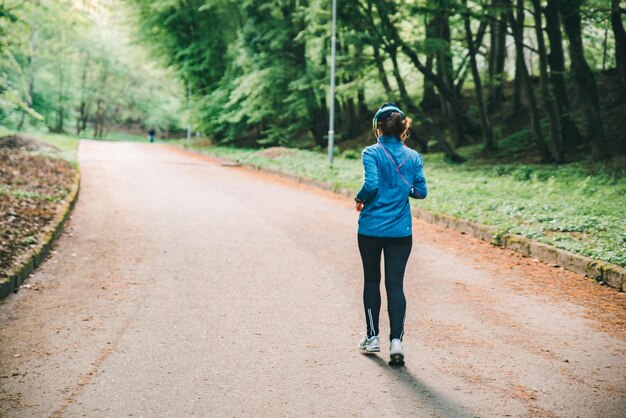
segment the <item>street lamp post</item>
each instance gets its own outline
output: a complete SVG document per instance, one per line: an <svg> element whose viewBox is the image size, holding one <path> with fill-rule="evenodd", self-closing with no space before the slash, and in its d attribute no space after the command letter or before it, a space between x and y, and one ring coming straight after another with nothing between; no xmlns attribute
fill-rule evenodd
<svg viewBox="0 0 626 418"><path fill-rule="evenodd" d="M335 76L336 54L336 0L332 0L332 29L331 44L330 91L329 121L328 142L328 152L329 164L332 165L334 156L333 152L334 150L334 122L335 88Z"/></svg>
<svg viewBox="0 0 626 418"><path fill-rule="evenodd" d="M189 145L191 141L192 132L191 121L191 87L188 86L187 93L187 119L188 117L187 124L188 122L187 129L187 144Z"/></svg>

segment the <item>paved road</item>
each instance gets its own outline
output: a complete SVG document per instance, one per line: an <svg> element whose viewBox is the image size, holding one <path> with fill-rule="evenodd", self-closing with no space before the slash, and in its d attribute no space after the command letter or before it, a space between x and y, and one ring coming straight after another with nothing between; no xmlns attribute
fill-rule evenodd
<svg viewBox="0 0 626 418"><path fill-rule="evenodd" d="M226 167L163 145L82 141L79 150L82 179L81 194L69 226L50 259L30 279L31 286L0 304L0 414L13 417L78 416L98 417L273 416L539 416L624 417L626 409L626 299L618 293L561 270L489 246L471 238L417 221L414 248L408 267L406 285L408 303L405 369L388 368L386 343L380 355L364 356L355 349L364 327L361 316L361 273L355 237L356 214L350 200L240 168ZM382 333L389 327L383 319Z"/></svg>

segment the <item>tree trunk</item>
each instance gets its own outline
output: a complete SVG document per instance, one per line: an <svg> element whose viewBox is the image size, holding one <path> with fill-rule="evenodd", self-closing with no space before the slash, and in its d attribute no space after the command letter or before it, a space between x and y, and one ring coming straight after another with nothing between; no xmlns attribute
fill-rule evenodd
<svg viewBox="0 0 626 418"><path fill-rule="evenodd" d="M89 58L88 55L83 63L83 70L81 76L81 95L78 110L78 117L76 123L76 134L78 137L86 124L87 114L87 105L86 101L87 91L87 76L89 64Z"/></svg>
<svg viewBox="0 0 626 418"><path fill-rule="evenodd" d="M585 58L582 41L580 7L579 0L562 0L559 4L564 27L569 41L569 48L572 74L584 112L588 127L592 150L595 159L600 160L610 158L611 154L605 135L600 109L599 98L595 78Z"/></svg>
<svg viewBox="0 0 626 418"><path fill-rule="evenodd" d="M57 114L56 125L54 131L58 133L63 133L64 131L65 110L64 89L64 74L63 70L59 64L58 68L59 74L59 83L58 102L56 114Z"/></svg>
<svg viewBox="0 0 626 418"><path fill-rule="evenodd" d="M516 22L523 21L523 0L517 0L517 19L512 12L509 12L509 20L513 29L513 35L515 42L518 69L519 71L520 84L526 95L528 102L528 106L533 134L534 139L540 154L541 162L546 163L550 161L550 153L543 136L541 129L540 119L532 84L525 61L523 57L524 48L523 41L523 33L520 27Z"/></svg>
<svg viewBox="0 0 626 418"><path fill-rule="evenodd" d="M55 131L59 133L65 133L65 122L68 112L67 105L69 93L69 84L71 80L71 77L69 73L70 69L68 61L60 58L58 58L57 66L59 81L57 116Z"/></svg>
<svg viewBox="0 0 626 418"><path fill-rule="evenodd" d="M374 53L375 63L378 71L379 79L381 82L388 97L392 95L392 89L387 78L382 59L377 45L372 45Z"/></svg>
<svg viewBox="0 0 626 418"><path fill-rule="evenodd" d="M626 32L624 29L621 17L620 4L620 0L612 0L611 9L611 23L615 41L616 62L618 71L620 76L620 91L623 98L626 97Z"/></svg>
<svg viewBox="0 0 626 418"><path fill-rule="evenodd" d="M494 150L493 132L488 118L483 96L481 80L476 60L476 50L471 29L469 14L464 15L464 21L467 43L469 51L470 65L474 81L477 103L479 108L480 120L484 143L484 149L489 152ZM467 4L467 0L465 0L464 4Z"/></svg>
<svg viewBox="0 0 626 418"><path fill-rule="evenodd" d="M101 98L96 101L96 110L94 116L94 134L93 132L94 137L98 137L99 131L101 108L102 102Z"/></svg>
<svg viewBox="0 0 626 418"><path fill-rule="evenodd" d="M367 107L365 96L365 91L363 87L360 87L357 92L358 109L358 113L359 119L362 119L366 117L369 113L369 111Z"/></svg>
<svg viewBox="0 0 626 418"><path fill-rule="evenodd" d="M432 82L425 78L424 79L424 89L422 101L420 103L420 107L423 109L431 109L435 107L438 101L434 86ZM434 38L434 26L435 19L431 19L427 22L425 22L426 32L426 36L427 40ZM426 61L426 68L432 71L434 63L434 59L433 54L428 53ZM425 16L425 21L427 18Z"/></svg>
<svg viewBox="0 0 626 418"><path fill-rule="evenodd" d="M78 109L79 115L77 118L76 123L76 135L79 136L81 132L82 124L82 116L84 112L84 104L81 100L81 102Z"/></svg>
<svg viewBox="0 0 626 418"><path fill-rule="evenodd" d="M458 98L461 96L462 89L467 76L467 61L469 61L469 52L463 60L463 61L457 72L456 77L456 81L455 90ZM474 41L474 47L477 51L482 44L486 30L488 26L487 22L483 21L480 25L477 32L476 38Z"/></svg>
<svg viewBox="0 0 626 418"><path fill-rule="evenodd" d="M30 35L30 52L28 58L29 77L28 80L28 96L26 102L27 106L32 108L33 104L34 86L35 60L35 55L37 44L37 31L32 31ZM25 120L26 114L26 110L23 110L17 128L18 131L22 130Z"/></svg>
<svg viewBox="0 0 626 418"><path fill-rule="evenodd" d="M390 52L390 57L393 64L393 73L397 83L403 105L407 111L414 115L423 127L434 136L439 147L450 160L456 162L464 162L465 158L460 155L449 143L442 132L430 120L427 116L423 114L421 110L411 101L400 73L397 61L396 51L392 49ZM415 134L411 132L413 139L419 140Z"/></svg>
<svg viewBox="0 0 626 418"><path fill-rule="evenodd" d="M347 129L346 136L349 138L356 137L359 133L361 127L358 118L356 106L353 98L348 98L346 102L346 109L344 113L348 118L346 125Z"/></svg>
<svg viewBox="0 0 626 418"><path fill-rule="evenodd" d="M516 61L513 91L512 110L513 115L520 113L523 107L522 96L522 92L524 89L524 84L522 71L522 67L525 67L524 52L522 46L521 52L516 46ZM514 38L521 38L523 43L524 29L524 17L523 12L520 14L510 22L511 27Z"/></svg>
<svg viewBox="0 0 626 418"><path fill-rule="evenodd" d="M489 90L488 109L497 109L503 99L503 86L505 74L504 70L506 55L506 32L507 28L504 10L505 3L501 0L492 0L492 5L496 10L494 18L490 23L490 39L489 62Z"/></svg>
<svg viewBox="0 0 626 418"><path fill-rule="evenodd" d="M20 119L16 128L17 131L21 131L23 127L25 120L26 111L24 110L21 112Z"/></svg>
<svg viewBox="0 0 626 418"><path fill-rule="evenodd" d="M559 114L563 146L565 150L569 150L581 144L583 140L571 116L571 112L565 79L565 61L563 47L563 41L561 31L557 0L548 0L545 10L546 22L546 32L548 36L550 45L550 51L547 58L550 66L550 79Z"/></svg>
<svg viewBox="0 0 626 418"><path fill-rule="evenodd" d="M449 21L449 12L444 6L438 6L433 25L433 33L436 38L443 40L445 44L445 48L440 49L437 53L437 73L448 90L452 92L454 102L458 102L458 97L454 88L452 55L451 46L451 31ZM457 147L465 145L469 142L464 133L462 117L462 112L455 112L452 102L444 96L440 96L441 111L449 121L455 138L455 144Z"/></svg>
<svg viewBox="0 0 626 418"><path fill-rule="evenodd" d="M554 98L549 89L548 68L547 56L542 25L542 13L540 0L532 0L534 12L535 31L537 40L537 46L539 57L540 81L540 88L543 106L547 114L550 136L550 142L552 155L555 162L559 164L564 162L564 154L558 113Z"/></svg>

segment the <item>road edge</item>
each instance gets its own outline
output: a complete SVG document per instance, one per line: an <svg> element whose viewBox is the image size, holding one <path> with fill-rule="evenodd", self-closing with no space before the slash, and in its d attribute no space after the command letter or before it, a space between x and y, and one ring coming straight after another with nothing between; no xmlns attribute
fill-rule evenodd
<svg viewBox="0 0 626 418"><path fill-rule="evenodd" d="M512 250L525 256L535 258L555 267L560 267L596 281L622 292L626 292L626 269L617 265L578 254L527 238L521 235L513 234L499 235L496 228L461 219L450 215L432 212L423 208L411 206L411 211L413 216L424 221L459 231L490 243L495 246ZM201 155L230 166L243 165L267 173L351 198L356 194L355 190L334 187L332 184L277 170L226 159L176 144L167 144L194 154Z"/></svg>
<svg viewBox="0 0 626 418"><path fill-rule="evenodd" d="M21 285L30 275L45 260L57 239L62 233L65 223L69 217L73 209L78 197L80 186L80 172L77 166L70 191L62 203L58 208L52 222L47 225L43 228L43 238L41 242L30 250L23 258L24 262L13 270L8 276L0 280L0 300L4 299L9 295L18 291Z"/></svg>

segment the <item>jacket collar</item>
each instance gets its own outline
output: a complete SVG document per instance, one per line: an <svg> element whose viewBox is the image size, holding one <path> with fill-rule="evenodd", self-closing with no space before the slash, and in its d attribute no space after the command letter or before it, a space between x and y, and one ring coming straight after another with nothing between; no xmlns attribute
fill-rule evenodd
<svg viewBox="0 0 626 418"><path fill-rule="evenodd" d="M383 135L379 137L378 140L379 141L385 144L401 143L401 141L397 138L394 136L388 135L390 136Z"/></svg>

